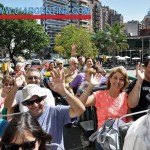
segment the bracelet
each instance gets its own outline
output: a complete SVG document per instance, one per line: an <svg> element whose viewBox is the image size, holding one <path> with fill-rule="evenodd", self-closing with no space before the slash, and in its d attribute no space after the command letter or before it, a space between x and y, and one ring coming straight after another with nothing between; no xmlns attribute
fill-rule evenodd
<svg viewBox="0 0 150 150"><path fill-rule="evenodd" d="M91 96L89 95L91 94L87 93L86 89L83 93L84 94L87 96Z"/></svg>
<svg viewBox="0 0 150 150"><path fill-rule="evenodd" d="M65 96L61 96L65 99L71 95L71 93L67 92Z"/></svg>

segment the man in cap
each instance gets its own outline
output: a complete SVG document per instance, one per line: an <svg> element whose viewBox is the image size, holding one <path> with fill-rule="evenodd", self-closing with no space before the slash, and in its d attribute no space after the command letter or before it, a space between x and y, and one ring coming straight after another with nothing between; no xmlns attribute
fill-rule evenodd
<svg viewBox="0 0 150 150"><path fill-rule="evenodd" d="M63 61L61 59L57 59L56 62L56 68L59 68L61 72L62 70L63 72Z"/></svg>
<svg viewBox="0 0 150 150"><path fill-rule="evenodd" d="M63 126L71 122L71 118L78 116L79 116L85 111L85 107L84 106L78 98L69 93L69 91L65 88L65 84L64 82L65 78L64 76L64 72L60 72L60 70L58 69L51 73L52 75L52 86L53 90L58 92L59 94L65 98L70 106L56 105L58 106L46 106L45 104L45 100L46 96L38 85L32 84L28 85L22 90L23 96L22 104L28 107L29 111L33 116L37 118L40 124L45 131L53 136L53 141L51 142L59 144L63 147L64 146L63 141ZM52 150L56 150L55 149L59 150L59 148L52 148Z"/></svg>

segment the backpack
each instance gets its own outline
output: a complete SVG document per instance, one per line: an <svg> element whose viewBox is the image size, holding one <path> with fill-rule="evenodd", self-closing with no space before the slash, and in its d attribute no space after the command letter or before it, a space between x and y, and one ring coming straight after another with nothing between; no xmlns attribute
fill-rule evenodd
<svg viewBox="0 0 150 150"><path fill-rule="evenodd" d="M97 142L101 145L104 150L119 150L119 139L118 126L117 128L118 123L118 119L113 119L109 118L111 119L106 120L102 126L103 127L101 127L89 137L89 140L93 142L95 141L93 140L97 140Z"/></svg>

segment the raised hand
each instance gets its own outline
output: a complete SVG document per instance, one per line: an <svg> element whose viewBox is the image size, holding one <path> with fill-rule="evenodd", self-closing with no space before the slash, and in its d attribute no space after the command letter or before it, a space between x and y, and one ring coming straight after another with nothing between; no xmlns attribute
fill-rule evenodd
<svg viewBox="0 0 150 150"><path fill-rule="evenodd" d="M76 56L76 45L74 44L72 44L71 49L72 47L71 51L71 55L72 57Z"/></svg>
<svg viewBox="0 0 150 150"><path fill-rule="evenodd" d="M96 61L95 65L100 66L101 65L100 61Z"/></svg>
<svg viewBox="0 0 150 150"><path fill-rule="evenodd" d="M15 78L15 80L14 85L19 88L20 87L21 87L24 81L23 78L18 76L18 77Z"/></svg>
<svg viewBox="0 0 150 150"><path fill-rule="evenodd" d="M143 80L145 76L144 73L145 70L144 69L142 66L142 64L138 64L136 67L136 75L138 79Z"/></svg>
<svg viewBox="0 0 150 150"><path fill-rule="evenodd" d="M65 76L63 71L61 72L58 68L56 69L51 72L52 80L49 84L49 87L54 91L58 93L62 93L65 89Z"/></svg>
<svg viewBox="0 0 150 150"><path fill-rule="evenodd" d="M94 85L94 86L99 84L99 79L100 81L101 74L97 73L93 76L93 74L91 75L90 84Z"/></svg>

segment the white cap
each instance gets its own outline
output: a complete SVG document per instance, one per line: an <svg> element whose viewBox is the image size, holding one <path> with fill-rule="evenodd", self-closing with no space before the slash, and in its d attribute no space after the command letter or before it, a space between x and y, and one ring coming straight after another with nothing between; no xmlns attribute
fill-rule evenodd
<svg viewBox="0 0 150 150"><path fill-rule="evenodd" d="M40 97L46 96L44 92L43 94L43 90L39 85L33 84L29 84L23 88L22 92L23 98L22 102L27 100L31 98L32 96L36 95Z"/></svg>

